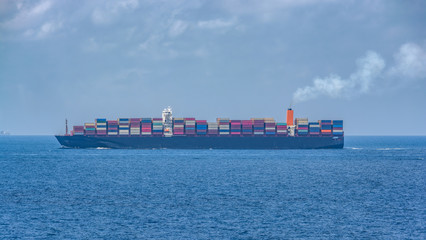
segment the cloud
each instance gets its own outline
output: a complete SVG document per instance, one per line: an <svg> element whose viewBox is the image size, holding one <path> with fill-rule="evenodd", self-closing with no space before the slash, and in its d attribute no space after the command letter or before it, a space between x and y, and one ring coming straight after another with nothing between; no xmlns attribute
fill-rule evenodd
<svg viewBox="0 0 426 240"><path fill-rule="evenodd" d="M205 21L199 21L197 25L200 28L204 29L208 29L223 28L232 26L236 24L236 19L234 18L227 21L226 21L222 19L217 19Z"/></svg>
<svg viewBox="0 0 426 240"><path fill-rule="evenodd" d="M233 14L238 15L251 15L260 18L264 20L269 20L276 16L283 15L283 10L292 8L312 5L320 3L334 2L335 0L279 0L257 1L259 0L223 0L222 3L222 7Z"/></svg>
<svg viewBox="0 0 426 240"><path fill-rule="evenodd" d="M376 83L383 86L385 82L390 80L397 81L400 86L416 80L426 80L426 50L418 45L413 43L407 43L402 45L396 54L394 54L394 64L385 71L385 60L376 53L371 51L367 52L366 56L357 61L358 69L348 79L344 79L337 75L332 74L324 78L315 78L312 85L297 89L293 95L293 103L297 103L314 99L320 96L325 96L333 98L350 97L370 92L373 87Z"/></svg>
<svg viewBox="0 0 426 240"><path fill-rule="evenodd" d="M313 99L323 95L333 98L354 96L352 95L369 92L371 87L376 79L380 76L385 66L385 62L376 52L368 51L365 56L357 61L358 68L357 71L350 75L349 79L342 79L339 75L332 74L324 78L315 78L313 81L313 85L297 89L293 96L293 103L301 102Z"/></svg>
<svg viewBox="0 0 426 240"><path fill-rule="evenodd" d="M85 41L82 45L82 50L86 51L87 52L107 52L112 50L116 48L117 47L117 43L99 40L94 37L91 37Z"/></svg>
<svg viewBox="0 0 426 240"><path fill-rule="evenodd" d="M210 56L209 55L209 51L204 48L198 48L200 49L196 49L194 52L194 56L202 58Z"/></svg>
<svg viewBox="0 0 426 240"><path fill-rule="evenodd" d="M151 35L148 39L138 45L138 50L145 51L149 50L152 47L158 43L161 39L158 35Z"/></svg>
<svg viewBox="0 0 426 240"><path fill-rule="evenodd" d="M188 25L186 22L179 20L177 20L173 22L169 30L169 36L174 37L176 37L180 35L187 29Z"/></svg>
<svg viewBox="0 0 426 240"><path fill-rule="evenodd" d="M93 23L98 24L108 24L112 22L121 15L122 12L136 9L139 5L139 1L137 0L122 0L120 1L107 2L102 6L95 8L92 13L92 19Z"/></svg>
<svg viewBox="0 0 426 240"><path fill-rule="evenodd" d="M43 24L37 34L38 39L39 38L43 38L52 33L56 31L61 28L62 28L62 23L60 22L47 22Z"/></svg>
<svg viewBox="0 0 426 240"><path fill-rule="evenodd" d="M39 3L32 7L28 7L23 5L22 3L18 4L17 5L18 12L15 17L8 21L3 24L6 28L17 29L25 28L29 26L30 25L32 25L44 15L52 6L53 5L51 1L40 1Z"/></svg>
<svg viewBox="0 0 426 240"><path fill-rule="evenodd" d="M51 22L46 22L36 30L32 29L30 29L26 30L24 34L25 36L37 39L42 39L53 33L58 30L62 28L62 22L49 21Z"/></svg>
<svg viewBox="0 0 426 240"><path fill-rule="evenodd" d="M406 43L400 47L399 51L394 55L395 62L395 66L389 70L389 75L393 77L402 77L408 80L425 79L426 77L426 51L418 45L413 43Z"/></svg>

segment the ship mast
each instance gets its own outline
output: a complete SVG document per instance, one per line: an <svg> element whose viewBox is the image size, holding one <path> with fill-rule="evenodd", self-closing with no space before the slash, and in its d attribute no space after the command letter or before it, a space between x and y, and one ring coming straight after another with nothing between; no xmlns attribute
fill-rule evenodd
<svg viewBox="0 0 426 240"><path fill-rule="evenodd" d="M65 121L65 128L66 132L65 135L68 135L68 122L66 118Z"/></svg>

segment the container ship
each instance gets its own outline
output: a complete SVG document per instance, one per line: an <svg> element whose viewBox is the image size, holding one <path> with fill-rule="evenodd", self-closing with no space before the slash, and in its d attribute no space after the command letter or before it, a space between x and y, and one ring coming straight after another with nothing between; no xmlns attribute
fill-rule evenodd
<svg viewBox="0 0 426 240"><path fill-rule="evenodd" d="M322 149L343 148L344 143L343 120L321 120L310 123L307 118L294 118L294 109L288 108L286 122L277 122L272 118L252 118L248 120L232 120L228 118L217 118L215 123L193 118L175 118L172 114L172 109L169 107L163 110L161 118L120 118L116 120L108 120L104 118L95 119L95 122L89 123L79 126L73 126L72 131L68 134L68 126L66 122L66 134L55 136L62 146L68 148L111 148L134 149L263 149Z"/></svg>

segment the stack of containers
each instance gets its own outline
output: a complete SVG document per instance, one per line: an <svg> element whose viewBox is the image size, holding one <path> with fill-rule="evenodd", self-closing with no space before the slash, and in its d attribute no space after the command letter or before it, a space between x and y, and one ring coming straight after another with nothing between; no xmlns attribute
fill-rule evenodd
<svg viewBox="0 0 426 240"><path fill-rule="evenodd" d="M343 135L343 120L334 120L332 122L333 126L332 133L333 131L333 135Z"/></svg>
<svg viewBox="0 0 426 240"><path fill-rule="evenodd" d="M208 135L218 135L219 131L218 130L218 123L216 122L209 122L208 125Z"/></svg>
<svg viewBox="0 0 426 240"><path fill-rule="evenodd" d="M195 122L196 124L195 118L184 118L185 122L185 134L188 135L195 135Z"/></svg>
<svg viewBox="0 0 426 240"><path fill-rule="evenodd" d="M297 132L297 135L301 136L305 136L308 135L308 119L306 118L296 118L295 120Z"/></svg>
<svg viewBox="0 0 426 240"><path fill-rule="evenodd" d="M130 123L129 118L120 118L118 119L119 129L118 127L119 131L119 135L129 135L130 125L129 125Z"/></svg>
<svg viewBox="0 0 426 240"><path fill-rule="evenodd" d="M152 120L153 126L153 130L152 128L153 134L154 135L162 135L163 133L163 123L162 118L153 118Z"/></svg>
<svg viewBox="0 0 426 240"><path fill-rule="evenodd" d="M103 119L100 118L96 119L95 118L96 128L96 134L99 135L106 135L107 133L107 123L106 119L102 118Z"/></svg>
<svg viewBox="0 0 426 240"><path fill-rule="evenodd" d="M131 118L130 121L130 135L140 135L141 131L141 119L139 118Z"/></svg>
<svg viewBox="0 0 426 240"><path fill-rule="evenodd" d="M275 135L276 133L276 124L273 118L264 118L265 124L265 134L268 135Z"/></svg>
<svg viewBox="0 0 426 240"><path fill-rule="evenodd" d="M252 118L254 133L254 135L264 135L265 126L264 119L262 118Z"/></svg>
<svg viewBox="0 0 426 240"><path fill-rule="evenodd" d="M242 134L245 135L252 135L253 133L253 124L251 120L242 120Z"/></svg>
<svg viewBox="0 0 426 240"><path fill-rule="evenodd" d="M118 135L118 129L119 129L118 125L118 121L112 120L108 121L107 122L107 134L110 135Z"/></svg>
<svg viewBox="0 0 426 240"><path fill-rule="evenodd" d="M95 135L96 133L95 123L85 123L84 125L85 135Z"/></svg>
<svg viewBox="0 0 426 240"><path fill-rule="evenodd" d="M84 126L73 126L72 136L73 135L84 135Z"/></svg>
<svg viewBox="0 0 426 240"><path fill-rule="evenodd" d="M321 120L319 121L321 130L321 135L331 135L332 131L332 121L330 120Z"/></svg>
<svg viewBox="0 0 426 240"><path fill-rule="evenodd" d="M142 135L151 135L152 133L152 119L150 118L142 118L141 121Z"/></svg>
<svg viewBox="0 0 426 240"><path fill-rule="evenodd" d="M276 129L278 130L276 130L278 135L287 135L287 123L279 122L276 125Z"/></svg>
<svg viewBox="0 0 426 240"><path fill-rule="evenodd" d="M183 135L184 133L184 118L174 118L173 121L173 134L176 135Z"/></svg>
<svg viewBox="0 0 426 240"><path fill-rule="evenodd" d="M205 120L197 120L196 123L196 131L197 135L206 135L207 133L207 121Z"/></svg>
<svg viewBox="0 0 426 240"><path fill-rule="evenodd" d="M218 118L217 121L219 125L219 135L229 135L230 127L230 122L229 118Z"/></svg>
<svg viewBox="0 0 426 240"><path fill-rule="evenodd" d="M230 122L231 126L230 127L230 131L231 135L241 135L241 120L231 120Z"/></svg>
<svg viewBox="0 0 426 240"><path fill-rule="evenodd" d="M318 136L320 133L320 126L319 122L310 122L309 125L309 134L313 136Z"/></svg>

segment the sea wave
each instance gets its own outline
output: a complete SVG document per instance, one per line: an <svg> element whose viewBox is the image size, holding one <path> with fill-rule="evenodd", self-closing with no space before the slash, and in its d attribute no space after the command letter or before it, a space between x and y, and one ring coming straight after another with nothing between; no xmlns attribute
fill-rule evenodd
<svg viewBox="0 0 426 240"><path fill-rule="evenodd" d="M397 150L403 150L407 148L377 148L376 150L382 151Z"/></svg>

